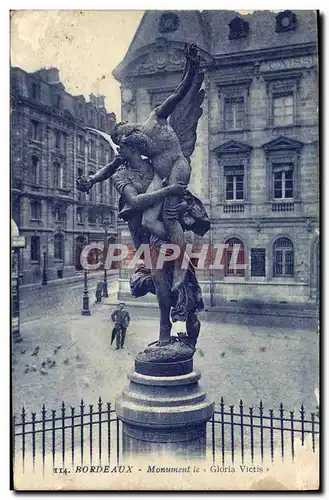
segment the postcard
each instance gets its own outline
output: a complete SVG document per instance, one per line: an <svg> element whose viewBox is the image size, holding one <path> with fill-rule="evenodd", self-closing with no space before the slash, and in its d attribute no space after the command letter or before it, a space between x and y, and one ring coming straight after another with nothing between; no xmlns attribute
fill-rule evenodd
<svg viewBox="0 0 329 500"><path fill-rule="evenodd" d="M10 104L11 150L11 287L12 488L18 491L56 490L159 491L319 490L319 469L320 404L319 377L320 232L319 217L319 109L318 12L310 10L258 11L200 10L19 10L11 12Z"/></svg>

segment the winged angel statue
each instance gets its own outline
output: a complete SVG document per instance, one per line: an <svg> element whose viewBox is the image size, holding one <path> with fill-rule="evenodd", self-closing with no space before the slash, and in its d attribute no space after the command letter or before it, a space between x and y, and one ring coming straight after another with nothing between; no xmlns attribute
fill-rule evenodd
<svg viewBox="0 0 329 500"><path fill-rule="evenodd" d="M149 245L150 250L151 266L139 263L130 281L132 295L136 297L151 293L156 294L160 312L160 327L159 338L155 348L176 342L177 337L171 337L172 321L186 321L186 335L180 339L194 350L200 330L200 323L196 313L203 309L203 300L193 264L190 260L187 266L182 266L185 245L184 232L190 231L202 236L209 230L210 222L202 202L187 189L191 173L190 157L195 149L197 123L202 114L202 105L205 91L201 88L204 76L200 69L200 61L196 45L186 46L186 63L183 78L173 94L151 112L146 121L141 124L118 123L110 136L99 131L110 143L115 152L114 160L92 176L79 178L77 182L79 190L88 191L96 183L111 177L120 195L119 208L119 216L127 221L136 251L143 245ZM165 261L164 266L157 266L160 254L168 243L175 245L180 250L175 260Z"/></svg>

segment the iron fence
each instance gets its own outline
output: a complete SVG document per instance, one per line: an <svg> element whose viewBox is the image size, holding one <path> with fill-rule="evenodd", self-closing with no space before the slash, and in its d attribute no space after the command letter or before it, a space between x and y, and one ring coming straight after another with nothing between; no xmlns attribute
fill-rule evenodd
<svg viewBox="0 0 329 500"><path fill-rule="evenodd" d="M319 413L310 412L310 418L306 418L306 412L302 403L297 417L294 411L288 411L281 403L277 412L272 409L265 413L262 400L257 409L250 407L246 411L242 400L240 400L237 412L232 404L225 410L224 398L220 399L219 411L216 410L209 424L211 428L211 436L210 440L213 462L217 461L220 453L221 463L227 463L229 459L233 465L237 451L242 465L247 456L253 464L256 454L263 464L265 452L269 455L271 462L274 462L274 457L283 459L290 455L291 459L295 459L296 442L303 447L308 436L311 438L311 446L314 454L318 445L319 427Z"/></svg>
<svg viewBox="0 0 329 500"><path fill-rule="evenodd" d="M24 472L27 461L35 471L37 461L44 471L46 463L54 468L88 464L92 465L111 464L119 465L123 457L122 425L110 403L104 403L100 397L96 405L86 405L82 399L78 408L65 406L64 402L59 410L46 410L44 405L38 415L34 412L28 417L24 407L19 417L13 416L13 455L15 464L20 461ZM242 399L237 407L233 405L226 406L222 397L219 406L207 426L207 453L214 463L233 464L238 460L243 464L247 457L253 464L256 456L263 463L265 457L273 462L277 457L283 460L288 456L294 460L297 441L303 447L309 435L313 453L317 452L320 423L319 414L313 412L308 419L303 404L297 415L292 411L285 410L282 403L277 411L271 409L266 413L261 400L257 409L249 406L246 411Z"/></svg>

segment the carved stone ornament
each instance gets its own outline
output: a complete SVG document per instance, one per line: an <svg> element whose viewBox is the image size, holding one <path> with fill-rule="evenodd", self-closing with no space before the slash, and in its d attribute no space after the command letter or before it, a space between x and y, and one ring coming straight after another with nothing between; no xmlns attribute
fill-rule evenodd
<svg viewBox="0 0 329 500"><path fill-rule="evenodd" d="M243 19L237 16L234 19L230 21L229 26L230 31L229 32L229 38L230 40L235 39L244 38L248 36L249 32L249 23Z"/></svg>
<svg viewBox="0 0 329 500"><path fill-rule="evenodd" d="M150 74L165 70L170 72L179 70L184 68L185 63L185 59L183 50L178 50L160 42L160 38L156 43L154 49L143 55L132 69L130 74Z"/></svg>
<svg viewBox="0 0 329 500"><path fill-rule="evenodd" d="M172 32L177 30L179 25L179 18L177 14L173 12L167 12L163 14L162 14L160 18L159 25L159 32L161 33L165 33Z"/></svg>
<svg viewBox="0 0 329 500"><path fill-rule="evenodd" d="M276 32L280 33L281 32L291 31L296 29L297 25L297 16L292 12L288 10L279 13L276 17Z"/></svg>
<svg viewBox="0 0 329 500"><path fill-rule="evenodd" d="M122 100L124 104L128 104L132 101L134 96L133 95L133 91L131 88L127 87L126 87L122 89Z"/></svg>

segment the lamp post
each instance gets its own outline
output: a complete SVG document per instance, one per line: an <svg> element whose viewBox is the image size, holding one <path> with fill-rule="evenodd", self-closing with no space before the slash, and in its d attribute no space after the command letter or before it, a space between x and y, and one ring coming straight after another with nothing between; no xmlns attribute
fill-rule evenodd
<svg viewBox="0 0 329 500"><path fill-rule="evenodd" d="M108 242L108 232L109 220L106 216L103 222L105 231L104 242L104 248L103 252L104 258L104 270L103 289L103 297L107 298L109 297L108 293L107 278L106 259L107 250Z"/></svg>
<svg viewBox="0 0 329 500"><path fill-rule="evenodd" d="M47 260L46 251L44 251L43 254L43 268L42 281L42 285L47 285Z"/></svg>
<svg viewBox="0 0 329 500"><path fill-rule="evenodd" d="M82 315L91 315L91 313L89 307L89 294L88 289L87 274L88 272L85 268L84 273L84 280L83 299L83 308L81 312Z"/></svg>

